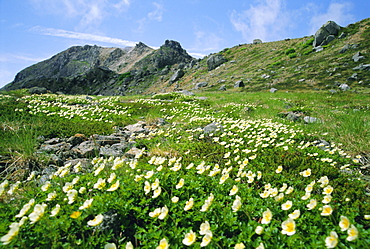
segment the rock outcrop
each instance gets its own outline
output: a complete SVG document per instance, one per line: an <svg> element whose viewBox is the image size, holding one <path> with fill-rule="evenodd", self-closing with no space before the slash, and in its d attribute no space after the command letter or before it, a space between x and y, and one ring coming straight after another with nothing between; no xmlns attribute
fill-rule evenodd
<svg viewBox="0 0 370 249"><path fill-rule="evenodd" d="M341 27L333 21L329 21L326 23L315 33L314 38L313 46L315 47L327 45L329 42L335 39L335 36L337 36Z"/></svg>
<svg viewBox="0 0 370 249"><path fill-rule="evenodd" d="M226 57L225 59L221 54L213 54L215 55L211 55L207 60L208 70L210 71L216 68L227 61Z"/></svg>

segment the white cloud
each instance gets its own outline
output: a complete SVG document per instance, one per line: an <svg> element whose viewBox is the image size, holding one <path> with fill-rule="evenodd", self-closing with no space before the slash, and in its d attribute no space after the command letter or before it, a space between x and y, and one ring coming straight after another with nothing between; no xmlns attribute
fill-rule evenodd
<svg viewBox="0 0 370 249"><path fill-rule="evenodd" d="M187 53L193 57L198 58L202 58L206 56L206 54L193 52L189 52Z"/></svg>
<svg viewBox="0 0 370 249"><path fill-rule="evenodd" d="M310 33L313 34L324 24L328 21L334 21L338 24L342 26L344 26L354 21L354 16L348 13L352 9L352 4L348 2L343 2L345 3L331 3L325 13L317 13L311 18L310 25ZM315 12L319 12L321 11L317 11L318 7L312 4L309 8L314 9Z"/></svg>
<svg viewBox="0 0 370 249"><path fill-rule="evenodd" d="M259 0L259 4L254 6L251 5L250 8L241 12L233 11L230 17L231 22L236 31L241 32L243 37L247 41L245 42L250 42L254 39L260 39L264 41L268 41L282 39L285 37L284 35L289 24L288 20L289 18L289 13L285 11L283 7L284 1L282 0Z"/></svg>
<svg viewBox="0 0 370 249"><path fill-rule="evenodd" d="M100 42L114 44L122 46L135 46L137 42L130 41L124 40L118 38L114 38L110 37L91 34L64 30L61 29L47 28L39 26L35 26L30 29L31 32L33 32L44 35L60 37L89 41L96 42Z"/></svg>

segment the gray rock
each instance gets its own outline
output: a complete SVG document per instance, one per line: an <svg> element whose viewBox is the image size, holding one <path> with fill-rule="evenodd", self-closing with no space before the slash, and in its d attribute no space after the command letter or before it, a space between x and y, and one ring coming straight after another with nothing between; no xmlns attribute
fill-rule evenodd
<svg viewBox="0 0 370 249"><path fill-rule="evenodd" d="M86 141L73 148L71 149L80 156L83 157L93 157L98 155L100 146L92 141Z"/></svg>
<svg viewBox="0 0 370 249"><path fill-rule="evenodd" d="M314 47L313 51L314 49L314 52L320 52L324 50L325 49L321 46L316 46L318 47Z"/></svg>
<svg viewBox="0 0 370 249"><path fill-rule="evenodd" d="M195 99L202 100L207 100L208 98L209 97L201 96L199 97L195 97Z"/></svg>
<svg viewBox="0 0 370 249"><path fill-rule="evenodd" d="M340 53L345 53L349 48L350 50L350 45L349 44L345 44L347 45L343 46L339 52Z"/></svg>
<svg viewBox="0 0 370 249"><path fill-rule="evenodd" d="M341 27L333 21L329 21L323 25L315 34L314 37L313 47L321 46L326 44L322 44L327 38L328 36L333 35L335 36L339 34L338 33Z"/></svg>
<svg viewBox="0 0 370 249"><path fill-rule="evenodd" d="M361 63L360 65L352 69L355 70L370 70L370 64L363 64Z"/></svg>
<svg viewBox="0 0 370 249"><path fill-rule="evenodd" d="M191 96L196 95L192 92L187 90L183 90L178 92L186 96Z"/></svg>
<svg viewBox="0 0 370 249"><path fill-rule="evenodd" d="M196 84L194 88L195 89L197 89L202 88L207 86L209 84L206 82L200 82Z"/></svg>
<svg viewBox="0 0 370 249"><path fill-rule="evenodd" d="M346 84L341 84L339 87L342 91L346 91L350 90L350 87Z"/></svg>
<svg viewBox="0 0 370 249"><path fill-rule="evenodd" d="M357 61L361 60L366 58L360 54L362 53L358 52L357 52L352 58L354 62L359 62Z"/></svg>
<svg viewBox="0 0 370 249"><path fill-rule="evenodd" d="M222 85L219 89L219 91L226 91L227 89L226 90L226 85Z"/></svg>
<svg viewBox="0 0 370 249"><path fill-rule="evenodd" d="M135 124L131 125L128 125L123 128L126 132L128 135L144 133L148 132L148 129L144 128L146 125L146 123L142 121L140 121Z"/></svg>
<svg viewBox="0 0 370 249"><path fill-rule="evenodd" d="M331 147L330 143L326 141L321 139L322 140L319 140L312 143L317 147L322 150L326 150Z"/></svg>
<svg viewBox="0 0 370 249"><path fill-rule="evenodd" d="M45 144L41 145L40 149L39 150L46 153L51 154L57 153L58 152L70 150L71 146L72 148L71 144L64 142L59 142L61 143L53 144Z"/></svg>
<svg viewBox="0 0 370 249"><path fill-rule="evenodd" d="M335 39L335 36L333 35L328 35L325 40L321 45L327 45L328 44Z"/></svg>
<svg viewBox="0 0 370 249"><path fill-rule="evenodd" d="M46 144L53 145L61 142L61 139L59 138L52 138L50 139L45 141L44 144Z"/></svg>
<svg viewBox="0 0 370 249"><path fill-rule="evenodd" d="M254 39L252 43L255 44L261 44L262 42L262 40L260 39Z"/></svg>
<svg viewBox="0 0 370 249"><path fill-rule="evenodd" d="M356 73L352 74L349 78L348 76L347 81L356 81L358 79L358 75L359 74Z"/></svg>
<svg viewBox="0 0 370 249"><path fill-rule="evenodd" d="M245 86L244 82L241 80L237 81L234 85L234 88L238 88L243 87Z"/></svg>
<svg viewBox="0 0 370 249"><path fill-rule="evenodd" d="M223 131L223 127L220 123L216 122L214 122L209 124L203 128L204 134L213 133L217 131L221 131L221 132Z"/></svg>
<svg viewBox="0 0 370 249"><path fill-rule="evenodd" d="M271 88L270 91L271 93L275 93L278 89L274 88Z"/></svg>
<svg viewBox="0 0 370 249"><path fill-rule="evenodd" d="M303 117L304 122L308 124L311 123L321 123L321 120L317 118L308 116L304 116L306 117Z"/></svg>
<svg viewBox="0 0 370 249"><path fill-rule="evenodd" d="M337 91L333 89L329 90L329 92L335 94L333 93L337 93Z"/></svg>
<svg viewBox="0 0 370 249"><path fill-rule="evenodd" d="M117 157L122 156L129 146L127 144L119 143L118 144L114 144L110 146L109 145L103 146L105 147L100 147L100 149L99 154L102 156L112 156Z"/></svg>
<svg viewBox="0 0 370 249"><path fill-rule="evenodd" d="M207 60L208 70L210 71L216 68L222 64L228 61L226 60L228 59L224 58L221 54L214 54L216 55L211 55Z"/></svg>
<svg viewBox="0 0 370 249"><path fill-rule="evenodd" d="M304 115L302 114L304 113L288 112L288 116L287 114L286 119L293 121L297 121L301 119Z"/></svg>
<svg viewBox="0 0 370 249"><path fill-rule="evenodd" d="M339 36L338 39L342 39L346 37L346 33L342 32Z"/></svg>
<svg viewBox="0 0 370 249"><path fill-rule="evenodd" d="M67 139L67 142L71 144L73 147L87 140L87 138L82 134L75 134L75 135Z"/></svg>
<svg viewBox="0 0 370 249"><path fill-rule="evenodd" d="M163 68L160 72L161 75L167 75L170 71L169 67L167 66Z"/></svg>
<svg viewBox="0 0 370 249"><path fill-rule="evenodd" d="M110 145L122 142L120 137L109 135L111 136L100 135L96 135L96 134L91 136L91 140L95 142L95 143L100 145L101 146Z"/></svg>
<svg viewBox="0 0 370 249"><path fill-rule="evenodd" d="M172 76L170 79L170 83L171 85L182 77L183 77L185 73L184 72L182 69L178 69Z"/></svg>

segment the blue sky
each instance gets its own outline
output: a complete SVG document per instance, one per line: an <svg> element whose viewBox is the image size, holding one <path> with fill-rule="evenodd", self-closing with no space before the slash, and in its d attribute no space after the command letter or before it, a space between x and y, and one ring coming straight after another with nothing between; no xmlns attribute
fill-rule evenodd
<svg viewBox="0 0 370 249"><path fill-rule="evenodd" d="M331 1L321 0L302 1L292 0L214 0L210 1L202 0L22 0L0 0L0 87L12 81L17 73L26 67L46 59L74 45L94 44L107 47L122 47L131 46L140 41L155 48L161 46L166 39L177 40L193 57L201 57L238 44L251 43L256 37L264 41L274 41L289 38L295 38L312 35L323 24L329 20L333 20L342 26L370 17L370 0L335 0Z"/></svg>

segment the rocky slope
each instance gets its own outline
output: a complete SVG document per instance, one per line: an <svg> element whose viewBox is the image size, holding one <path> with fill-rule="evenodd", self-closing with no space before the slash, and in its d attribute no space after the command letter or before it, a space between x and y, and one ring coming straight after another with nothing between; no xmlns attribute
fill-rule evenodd
<svg viewBox="0 0 370 249"><path fill-rule="evenodd" d="M68 94L92 94L113 95L146 94L184 90L229 90L237 88L246 91L272 90L329 90L333 91L352 90L370 92L370 19L365 19L357 23L342 27L333 22L328 22L319 29L314 36L265 43L260 41L252 44L240 44L231 48L226 48L218 53L207 56L201 60L194 59L175 41L166 41L159 49L155 50L140 42L134 48L104 48L96 46L71 47L47 60L36 64L23 70L17 74L14 81L5 86L2 90L10 90L22 88L43 87L52 92L62 92Z"/></svg>
<svg viewBox="0 0 370 249"><path fill-rule="evenodd" d="M194 60L181 46L178 42L172 41L167 41L157 51L140 42L134 48L105 48L97 46L74 46L56 55L49 59L28 67L17 74L13 82L5 86L2 90L10 90L35 87L44 88L52 92L60 92L68 94L92 94L115 95L122 95L127 92L138 93L140 88L146 88L147 82L151 75L165 67L181 63L187 63Z"/></svg>

